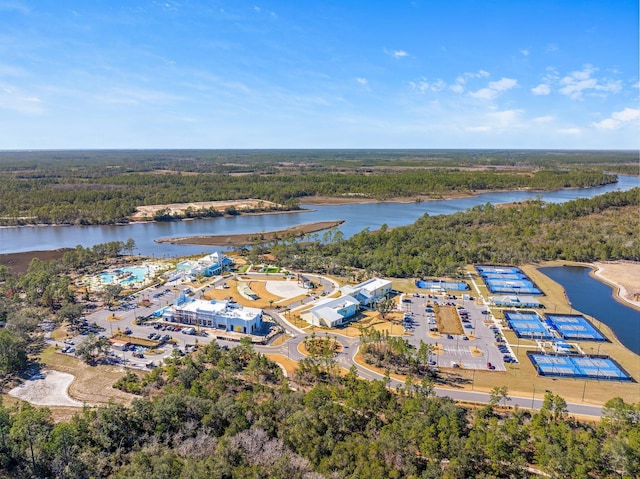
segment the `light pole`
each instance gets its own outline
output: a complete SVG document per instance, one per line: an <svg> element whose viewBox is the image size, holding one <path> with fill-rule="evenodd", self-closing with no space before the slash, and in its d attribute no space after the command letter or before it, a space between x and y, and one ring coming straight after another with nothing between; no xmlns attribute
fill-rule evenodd
<svg viewBox="0 0 640 479"><path fill-rule="evenodd" d="M532 404L531 409L536 409L534 408L535 392L535 383L533 386L532 400Z"/></svg>

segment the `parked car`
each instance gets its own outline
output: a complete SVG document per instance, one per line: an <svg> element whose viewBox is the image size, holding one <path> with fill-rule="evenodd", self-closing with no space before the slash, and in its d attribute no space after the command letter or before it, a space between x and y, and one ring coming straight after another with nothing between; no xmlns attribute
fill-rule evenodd
<svg viewBox="0 0 640 479"><path fill-rule="evenodd" d="M491 362L487 362L487 368L490 370L494 370L495 368L495 367Z"/></svg>

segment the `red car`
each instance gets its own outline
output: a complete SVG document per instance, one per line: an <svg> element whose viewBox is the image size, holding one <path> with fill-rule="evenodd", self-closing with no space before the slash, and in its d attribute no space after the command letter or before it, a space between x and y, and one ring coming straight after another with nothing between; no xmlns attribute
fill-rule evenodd
<svg viewBox="0 0 640 479"><path fill-rule="evenodd" d="M487 368L490 370L494 370L495 368L495 366L490 362L487 363Z"/></svg>

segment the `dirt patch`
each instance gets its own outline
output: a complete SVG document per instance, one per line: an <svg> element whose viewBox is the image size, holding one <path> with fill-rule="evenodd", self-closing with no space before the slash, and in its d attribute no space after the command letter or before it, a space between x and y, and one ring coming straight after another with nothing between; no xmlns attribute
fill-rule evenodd
<svg viewBox="0 0 640 479"><path fill-rule="evenodd" d="M257 232L241 234L202 236L197 236L177 238L163 238L154 240L159 243L183 244L212 246L242 246L254 244L256 241L260 243L267 243L287 237L292 236L297 238L312 233L336 227L345 222L343 221L325 221L305 224L281 230L265 232Z"/></svg>
<svg viewBox="0 0 640 479"><path fill-rule="evenodd" d="M53 370L46 370L30 378L20 385L8 392L8 394L21 400L23 400L35 405L46 406L65 406L82 407L83 403L72 399L67 392L69 387L75 378L72 374L65 373Z"/></svg>
<svg viewBox="0 0 640 479"><path fill-rule="evenodd" d="M436 317L436 321L438 326L438 332L442 334L446 334L459 335L463 334L463 329L455 307L451 306L436 306L434 309Z"/></svg>

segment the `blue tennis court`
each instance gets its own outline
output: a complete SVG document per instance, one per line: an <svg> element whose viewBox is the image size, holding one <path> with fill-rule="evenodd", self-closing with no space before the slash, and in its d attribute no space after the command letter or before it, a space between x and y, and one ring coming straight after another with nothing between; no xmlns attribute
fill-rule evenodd
<svg viewBox="0 0 640 479"><path fill-rule="evenodd" d="M470 289L468 284L464 282L453 282L439 281L417 280L415 283L418 288L423 289L447 290L452 291L464 291Z"/></svg>
<svg viewBox="0 0 640 479"><path fill-rule="evenodd" d="M551 355L547 355L532 353L527 353L530 359L539 374L545 376L579 378L577 379L594 379L628 381L632 381L631 376L618 365L615 361L608 357L582 357Z"/></svg>
<svg viewBox="0 0 640 479"><path fill-rule="evenodd" d="M506 273L502 274L498 273L482 273L482 277L486 279L493 279L512 280L516 280L527 279L527 276L523 273Z"/></svg>
<svg viewBox="0 0 640 479"><path fill-rule="evenodd" d="M543 295L542 291L517 267L489 266L475 266L476 269L485 282L488 288L492 294L514 294L537 295Z"/></svg>
<svg viewBox="0 0 640 479"><path fill-rule="evenodd" d="M547 319L547 323L551 325L564 339L596 341L604 341L608 340L582 315L568 315L546 314Z"/></svg>
<svg viewBox="0 0 640 479"><path fill-rule="evenodd" d="M509 326L515 333L517 337L528 339L551 339L553 337L535 313L524 313L512 311L505 311L504 314L508 322Z"/></svg>
<svg viewBox="0 0 640 479"><path fill-rule="evenodd" d="M542 293L531 281L523 279L515 280L508 280L484 278L488 288L493 294L502 293L537 295L541 295Z"/></svg>
<svg viewBox="0 0 640 479"><path fill-rule="evenodd" d="M507 274L522 273L520 269L516 267L496 266L489 266L484 265L480 266L476 266L475 268L482 277L486 274Z"/></svg>

